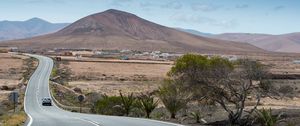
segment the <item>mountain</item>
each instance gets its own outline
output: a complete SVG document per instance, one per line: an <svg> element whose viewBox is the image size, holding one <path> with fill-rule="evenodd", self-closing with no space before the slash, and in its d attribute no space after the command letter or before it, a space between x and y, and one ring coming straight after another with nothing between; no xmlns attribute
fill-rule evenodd
<svg viewBox="0 0 300 126"><path fill-rule="evenodd" d="M265 52L261 49L246 43L240 43L214 39L198 36L180 31L151 22L141 18L133 14L117 10L111 9L106 11L85 17L73 23L61 30L52 34L45 35L31 38L4 42L0 45L5 46L16 46L20 48L40 49L55 48L79 48L102 49L125 49L149 51L157 50L169 52Z"/></svg>
<svg viewBox="0 0 300 126"><path fill-rule="evenodd" d="M174 29L176 29L180 31L181 31L192 34L205 37L209 37L214 35L215 34L201 32L196 30L190 29L176 28Z"/></svg>
<svg viewBox="0 0 300 126"><path fill-rule="evenodd" d="M256 46L266 50L278 52L289 52L300 53L300 33L294 33L278 35L260 34L240 33L224 33L226 34L222 34L211 36L210 37L218 39L225 40L240 42L249 43Z"/></svg>
<svg viewBox="0 0 300 126"><path fill-rule="evenodd" d="M299 53L300 53L300 32L298 33L294 33L278 35L263 34L245 33L231 33L215 34L205 33L195 30L189 29L175 28L177 29L181 31L182 31L196 35L201 36L218 39L223 40L238 42L244 43L248 43L268 51L279 52Z"/></svg>
<svg viewBox="0 0 300 126"><path fill-rule="evenodd" d="M67 23L60 23L54 24L38 18L34 18L24 21L0 21L0 41L7 40L17 39L33 37L34 36L42 35L58 31L59 30L68 25Z"/></svg>

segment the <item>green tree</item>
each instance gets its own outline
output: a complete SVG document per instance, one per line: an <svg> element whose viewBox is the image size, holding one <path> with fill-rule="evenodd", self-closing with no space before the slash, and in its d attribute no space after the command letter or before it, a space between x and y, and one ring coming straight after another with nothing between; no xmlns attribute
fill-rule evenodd
<svg viewBox="0 0 300 126"><path fill-rule="evenodd" d="M261 85L267 74L267 72L264 66L258 62L246 59L247 60L240 60L236 63L233 63L226 59L219 57L212 57L210 58L203 56L191 54L188 54L183 56L177 60L175 65L168 74L171 78L175 78L184 82L184 91L188 90L193 92L194 99L202 101L204 99L212 101L220 105L228 114L228 123L232 125L244 123L242 121L242 117L244 112L245 104L248 96L252 94L259 94L256 96L257 100L256 105L249 112L250 114L253 113L260 101L260 89L256 88L256 84L253 83L258 81L257 85ZM263 87L262 85L257 87ZM229 107L233 105L235 107Z"/></svg>

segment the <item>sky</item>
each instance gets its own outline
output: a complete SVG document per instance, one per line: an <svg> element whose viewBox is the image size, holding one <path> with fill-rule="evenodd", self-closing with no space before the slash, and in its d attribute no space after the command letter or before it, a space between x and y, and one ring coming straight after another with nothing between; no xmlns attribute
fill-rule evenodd
<svg viewBox="0 0 300 126"><path fill-rule="evenodd" d="M132 13L147 20L170 27L177 27L197 30L202 32L218 34L221 33L255 33L278 34L282 34L296 32L300 32L300 0L0 0L0 20L21 21L36 17L55 23L71 23L88 15L101 12L110 9L116 9Z"/></svg>

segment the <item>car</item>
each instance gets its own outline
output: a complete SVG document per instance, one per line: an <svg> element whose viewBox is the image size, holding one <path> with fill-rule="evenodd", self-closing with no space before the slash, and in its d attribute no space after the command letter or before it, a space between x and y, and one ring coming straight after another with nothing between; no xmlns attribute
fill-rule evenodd
<svg viewBox="0 0 300 126"><path fill-rule="evenodd" d="M47 97L46 97L42 99L42 105L45 106L52 106L52 102L51 98Z"/></svg>

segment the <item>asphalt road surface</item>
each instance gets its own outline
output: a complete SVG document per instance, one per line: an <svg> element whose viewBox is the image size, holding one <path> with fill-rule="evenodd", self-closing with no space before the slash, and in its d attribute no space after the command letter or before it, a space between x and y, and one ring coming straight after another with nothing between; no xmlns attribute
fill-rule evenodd
<svg viewBox="0 0 300 126"><path fill-rule="evenodd" d="M46 97L50 97L49 86L49 79L53 66L53 62L50 58L42 56L34 55L29 55L36 58L40 61L38 67L34 73L31 77L29 81L25 95L25 101L24 105L25 111L28 115L28 119L26 125L29 126L180 126L179 124L175 124L171 123L152 120L146 119L125 117L109 116L89 114L76 113L63 110L59 108L54 104L53 106L42 106L41 101L42 103L42 98Z"/></svg>

